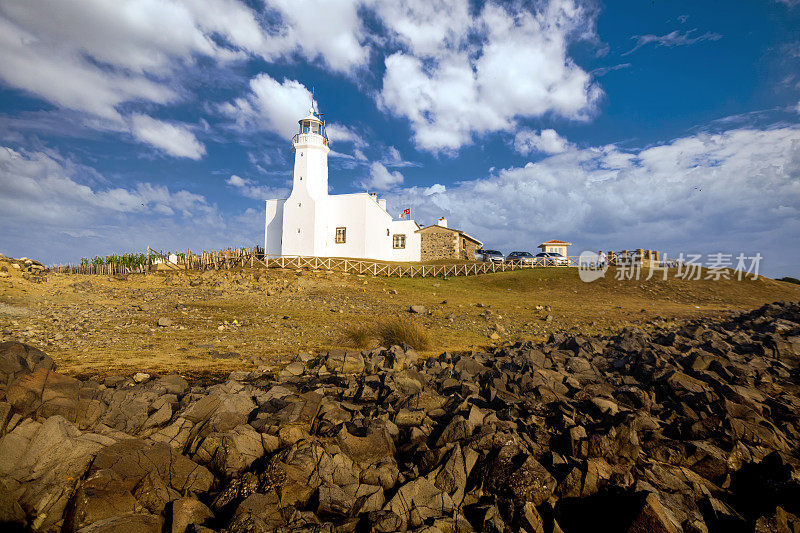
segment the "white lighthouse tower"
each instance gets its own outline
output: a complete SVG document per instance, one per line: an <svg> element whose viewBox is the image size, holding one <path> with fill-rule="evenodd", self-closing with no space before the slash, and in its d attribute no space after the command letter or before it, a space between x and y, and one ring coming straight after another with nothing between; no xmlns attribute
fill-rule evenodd
<svg viewBox="0 0 800 533"><path fill-rule="evenodd" d="M266 205L265 236L265 251L267 255L364 258L399 261L419 261L421 250L419 227L413 220L394 220L386 209L386 201L366 192L336 195L328 195L328 162L329 144L322 115L312 107L308 115L299 120L299 132L291 139L294 156L292 191L287 199L267 200Z"/></svg>
<svg viewBox="0 0 800 533"><path fill-rule="evenodd" d="M326 214L328 210L328 157L329 149L325 126L318 113L312 108L307 116L299 120L300 130L292 139L292 150L295 155L292 191L284 206L282 237L283 249L292 250L292 255L313 256L324 256L326 251Z"/></svg>

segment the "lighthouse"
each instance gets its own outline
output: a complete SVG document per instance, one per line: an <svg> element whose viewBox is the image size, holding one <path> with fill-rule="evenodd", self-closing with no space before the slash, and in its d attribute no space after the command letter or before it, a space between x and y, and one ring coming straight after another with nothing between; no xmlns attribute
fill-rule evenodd
<svg viewBox="0 0 800 533"><path fill-rule="evenodd" d="M307 115L299 120L299 130L290 141L294 159L291 194L285 199L266 200L265 251L269 256L340 257L374 259L392 261L419 261L421 252L420 227L412 220L394 220L387 210L386 200L378 198L376 194L367 192L333 195L328 193L328 165L329 143L322 114L312 107Z"/></svg>
<svg viewBox="0 0 800 533"><path fill-rule="evenodd" d="M282 241L284 249L293 251L292 255L325 257L326 247L326 229L325 218L328 211L328 154L330 150L324 123L318 113L312 108L307 116L299 120L299 131L292 139L292 150L294 154L294 165L292 185L292 191L284 206Z"/></svg>

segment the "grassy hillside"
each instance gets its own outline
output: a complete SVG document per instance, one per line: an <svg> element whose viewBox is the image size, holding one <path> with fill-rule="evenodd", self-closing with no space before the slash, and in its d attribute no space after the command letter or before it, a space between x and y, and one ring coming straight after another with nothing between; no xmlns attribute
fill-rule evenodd
<svg viewBox="0 0 800 533"><path fill-rule="evenodd" d="M717 316L779 300L800 300L799 285L762 278L744 281L681 280L617 281L612 268L604 279L584 284L573 269L537 269L446 279L377 278L328 272L246 269L226 272L164 273L130 276L125 282L100 276L49 275L46 283L38 284L23 280L18 272L10 271L10 277L0 277L0 330L3 340L20 339L41 346L56 359L62 371L78 374L106 374L116 372L175 370L188 373L224 372L254 365L274 365L297 351L347 346L351 341L345 332L354 325L370 325L396 315L406 316L424 326L430 339L429 352L454 351L520 339L544 339L552 332L578 330L587 333L611 333L630 324L663 323L690 316ZM426 314L412 314L407 311L410 305L425 305ZM159 317L169 320L170 325L158 326Z"/></svg>

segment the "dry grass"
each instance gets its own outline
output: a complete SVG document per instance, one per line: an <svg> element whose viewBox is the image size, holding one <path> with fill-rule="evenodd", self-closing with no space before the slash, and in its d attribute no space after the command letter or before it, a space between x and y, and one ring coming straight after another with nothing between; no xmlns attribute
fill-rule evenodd
<svg viewBox="0 0 800 533"><path fill-rule="evenodd" d="M394 345L405 344L419 350L427 350L431 344L429 334L421 323L408 317L396 316L383 320L374 322L370 324L352 324L345 327L342 332L345 344L360 349L364 349L379 346L390 347Z"/></svg>
<svg viewBox="0 0 800 533"><path fill-rule="evenodd" d="M360 349L369 348L375 344L375 337L373 328L371 328L363 324L352 324L345 327L343 331L344 341L347 345Z"/></svg>
<svg viewBox="0 0 800 533"><path fill-rule="evenodd" d="M375 333L380 345L387 347L404 343L418 350L427 350L430 346L430 338L426 330L422 324L410 318L406 317L396 316L375 324Z"/></svg>

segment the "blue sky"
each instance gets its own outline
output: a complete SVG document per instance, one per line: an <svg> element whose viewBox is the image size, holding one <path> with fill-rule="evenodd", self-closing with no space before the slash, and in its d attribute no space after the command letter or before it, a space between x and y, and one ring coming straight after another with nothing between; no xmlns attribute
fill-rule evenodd
<svg viewBox="0 0 800 533"><path fill-rule="evenodd" d="M492 248L533 250L538 243L553 238L574 242L573 254L585 249L656 248L669 253L762 253L764 274L800 276L800 2L789 0L681 2L563 0L490 3L461 1L307 0L119 0L3 0L0 9L0 252L52 262L75 261L84 256L146 249L216 249L233 245L263 244L263 199L287 196L291 173L290 136L309 106L311 89L328 122L333 151L329 160L331 193L377 191L388 198L391 213L411 206L414 219L426 226L442 215Z"/></svg>

